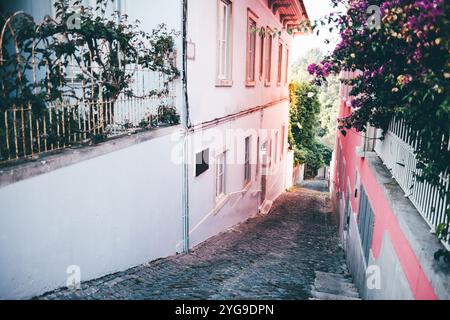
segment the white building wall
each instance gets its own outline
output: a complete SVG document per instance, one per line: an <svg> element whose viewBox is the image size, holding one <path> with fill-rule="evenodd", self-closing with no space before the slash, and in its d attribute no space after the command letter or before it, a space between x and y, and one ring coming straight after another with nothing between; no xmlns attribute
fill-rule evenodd
<svg viewBox="0 0 450 320"><path fill-rule="evenodd" d="M180 166L172 161L172 150L177 145L170 134L143 143L19 182L0 189L0 299L13 298L28 298L66 285L67 266L76 265L81 268L81 280L85 281L145 263L158 258L175 254L177 244L181 241L182 233L181 194L182 178Z"/></svg>
<svg viewBox="0 0 450 320"><path fill-rule="evenodd" d="M270 26L273 30L282 29L282 25L267 6L267 1L259 0L233 0L232 5L233 10L232 25L232 75L233 85L229 87L216 87L217 45L217 0L189 0L189 14L188 39L195 44L195 60L188 60L188 81L191 122L197 124L227 115L236 113L253 107L260 106L289 97L288 85L284 83L285 67L285 61L283 57L283 80L281 86L277 86L278 46L279 38L275 37L273 41L272 62L272 82L270 87L264 86L264 79L259 79L258 73L260 62L259 56L260 46L258 37L256 43L256 87L246 87L245 83L246 73L247 27L247 9L249 8L258 16L257 23L258 28ZM281 38L287 46L291 46L292 38L284 31Z"/></svg>
<svg viewBox="0 0 450 320"><path fill-rule="evenodd" d="M259 78L260 58L260 44L258 36L256 43L256 83L254 87L246 87L247 37L247 13L249 9L258 16L257 23L258 28L269 26L272 30L283 29L278 19L267 6L267 1L259 0L232 0L232 37L232 86L216 86L218 0L190 0L189 4L188 35L187 39L195 50L195 57L188 60L188 84L190 115L190 120L195 129L191 137L191 143L190 202L190 244L193 246L220 232L224 231L236 224L258 214L261 203L261 160L257 165L258 145L258 136L260 140L259 148L267 140L267 134L271 136L273 150L276 146L274 130L278 130L278 159L283 148L283 158L275 162L275 149L272 153L272 170L267 179L267 202L273 202L290 184L287 178L287 163L292 166L292 161L287 160L288 98L289 94L288 85L285 81L286 63L286 49L291 45L292 37L284 33L279 37L273 37L271 85L265 86L264 79ZM215 197L216 177L214 158L226 149L228 157L228 168L226 178L227 195L224 200L218 202ZM248 132L252 136L251 145L252 177L251 184L245 188L244 183L244 168L243 161L246 135L242 132ZM195 154L207 148L210 148L210 169L199 177L195 177ZM283 41L282 85L277 86L278 58L278 48L279 40ZM249 109L265 106L263 109L247 115L241 115L222 121L224 117L237 114ZM216 119L217 124L203 129L202 124ZM230 142L225 139L227 131L237 134ZM286 131L283 142L281 132L283 125Z"/></svg>
<svg viewBox="0 0 450 320"><path fill-rule="evenodd" d="M270 135L273 142L277 130L279 138L278 149L278 159L275 164L275 149L272 153L272 166L267 179L267 193L266 200L273 201L288 187L287 166L292 164L287 153L287 134L283 144L281 142L281 128L287 116L287 101L268 108L220 125L192 134L191 146L192 162L190 176L190 221L191 245L193 246L220 232L224 231L236 224L258 214L260 205L261 177L262 172L261 161L257 161L257 152L258 135L260 139L260 146L269 138L266 133ZM226 184L227 194L224 200L217 202L215 193L216 183L216 169L214 161L215 157L225 150L227 151L227 165ZM252 178L249 186L244 186L244 166L243 161L245 146L244 142L246 136L251 136L251 148ZM207 148L210 148L210 170L195 178L195 154ZM230 139L225 139L227 132L233 134ZM281 152L282 144L285 149L281 158Z"/></svg>

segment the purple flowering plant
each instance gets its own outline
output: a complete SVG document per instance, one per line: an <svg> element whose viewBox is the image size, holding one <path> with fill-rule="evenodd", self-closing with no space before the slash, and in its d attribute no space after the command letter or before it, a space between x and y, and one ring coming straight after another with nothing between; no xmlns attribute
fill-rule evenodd
<svg viewBox="0 0 450 320"><path fill-rule="evenodd" d="M330 74L338 74L342 71L354 72L354 77L350 80L341 80L353 86L350 94L354 97L352 104L354 108L352 114L344 119L339 119L339 128L343 128L345 136L345 128L353 128L359 131L365 131L369 125L386 130L393 117L402 118L412 131L411 140L416 142L416 156L422 173L418 178L440 185L440 175L450 175L450 105L449 101L450 55L448 36L450 32L448 16L450 5L450 1L440 0L352 0L331 0L334 5L344 4L347 10L345 14L334 14L332 19L325 17L325 23L339 30L341 40L332 53L319 63L308 66L308 72L315 77L315 83L320 86ZM379 28L369 28L370 16L367 9L374 5L378 6L381 15ZM448 224L439 231L446 237L450 234ZM442 190L442 196L450 197L449 191ZM450 207L447 207L448 221L450 220Z"/></svg>

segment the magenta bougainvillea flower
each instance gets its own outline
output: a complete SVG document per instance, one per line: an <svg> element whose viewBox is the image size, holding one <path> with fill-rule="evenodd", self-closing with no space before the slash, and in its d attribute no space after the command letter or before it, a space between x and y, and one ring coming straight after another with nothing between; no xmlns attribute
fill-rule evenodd
<svg viewBox="0 0 450 320"><path fill-rule="evenodd" d="M450 23L448 18L450 11L450 0L331 0L335 5L344 4L347 9L345 14L337 14L338 18L331 22L327 18L316 25L327 24L339 30L341 39L334 51L318 64L309 65L307 71L314 76L316 84L322 84L329 75L347 71L353 75L352 79L343 81L351 85L351 90L353 113L341 121L340 128L354 127L358 130L365 130L368 124L386 130L393 116L401 117L416 131L420 132L422 142L417 148L417 157L427 164L424 175L436 177L450 168L450 148L443 148L440 141L450 141L450 50L449 45ZM367 12L368 7L374 5L379 7L379 25L373 28L370 24L370 16Z"/></svg>

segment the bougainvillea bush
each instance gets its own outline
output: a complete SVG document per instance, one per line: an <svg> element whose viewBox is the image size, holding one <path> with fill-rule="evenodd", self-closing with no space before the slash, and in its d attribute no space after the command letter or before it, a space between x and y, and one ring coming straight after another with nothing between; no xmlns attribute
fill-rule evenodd
<svg viewBox="0 0 450 320"><path fill-rule="evenodd" d="M431 164L428 169L434 175L446 170L450 162L450 151L441 145L443 135L448 142L450 127L450 108L448 98L448 84L450 76L450 66L448 40L449 27L447 15L450 5L442 0L418 0L370 1L349 1L347 16L335 16L336 27L340 28L342 40L334 52L318 64L309 65L308 71L315 76L318 84L326 80L329 75L338 73L342 70L358 71L358 75L350 82L354 87L352 94L355 98L352 104L356 111L349 117L341 120L344 127L353 127L361 131L365 130L367 123L385 130L393 116L402 116L423 139L417 154L423 162ZM381 16L379 27L373 27L369 16L366 11L369 5L379 5Z"/></svg>
<svg viewBox="0 0 450 320"><path fill-rule="evenodd" d="M450 117L449 88L450 69L448 36L450 32L448 17L450 2L442 0L393 0L389 1L373 0L355 0L351 1L333 0L335 4L344 4L347 9L346 14L332 14L325 19L334 28L338 28L341 36L341 41L333 52L320 63L308 66L308 71L315 76L315 83L320 84L331 74L337 74L343 70L355 72L355 78L349 81L353 88L351 94L355 98L352 102L354 112L346 118L339 120L339 127L344 135L348 129L353 128L359 131L365 131L368 124L386 131L390 122L394 116L402 119L410 126L413 136L418 142L416 153L422 173L421 178L439 184L439 174L448 175L450 162Z"/></svg>

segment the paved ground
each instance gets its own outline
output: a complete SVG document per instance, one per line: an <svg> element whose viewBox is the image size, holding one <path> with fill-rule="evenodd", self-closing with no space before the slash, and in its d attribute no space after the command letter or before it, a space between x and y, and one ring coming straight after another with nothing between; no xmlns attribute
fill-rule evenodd
<svg viewBox="0 0 450 320"><path fill-rule="evenodd" d="M346 269L342 251L339 246L336 217L331 211L331 204L327 194L316 190L326 190L323 181L313 181L284 194L277 200L270 214L250 220L236 227L231 231L216 236L197 247L191 254L175 256L82 284L82 290L78 291L61 290L45 295L40 299L232 299L307 299L312 297L310 285L314 284L316 272L339 274L346 274Z"/></svg>
<svg viewBox="0 0 450 320"><path fill-rule="evenodd" d="M301 185L302 188L313 190L321 192L327 192L328 188L327 183L325 180L305 180Z"/></svg>

